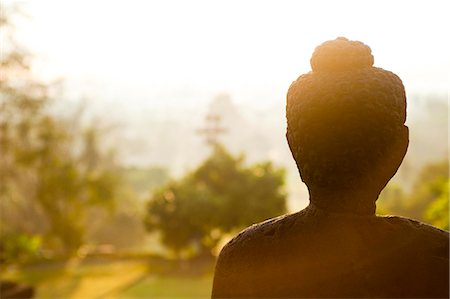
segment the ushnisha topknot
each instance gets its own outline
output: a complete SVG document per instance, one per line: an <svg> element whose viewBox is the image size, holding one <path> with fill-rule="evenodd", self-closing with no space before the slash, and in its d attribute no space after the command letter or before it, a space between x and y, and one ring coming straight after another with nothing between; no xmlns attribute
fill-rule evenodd
<svg viewBox="0 0 450 299"><path fill-rule="evenodd" d="M384 163L404 126L406 119L406 97L404 87L399 77L393 73L373 66L374 60L369 47L361 42L340 37L317 46L312 56L311 61L312 71L302 75L292 83L288 91L286 109L288 142L302 179L310 189L335 191L356 188L364 184L372 184L377 179L373 169Z"/></svg>
<svg viewBox="0 0 450 299"><path fill-rule="evenodd" d="M361 42L357 41L350 41L344 37L338 37L337 39L325 42L316 48L311 58L310 62L313 72L326 71L346 71L354 69L372 67L374 62L374 58L369 47Z"/></svg>

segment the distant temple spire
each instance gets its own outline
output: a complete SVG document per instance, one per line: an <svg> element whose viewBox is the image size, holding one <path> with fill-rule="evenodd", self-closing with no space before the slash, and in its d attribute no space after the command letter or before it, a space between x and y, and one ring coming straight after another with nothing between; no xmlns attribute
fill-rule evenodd
<svg viewBox="0 0 450 299"><path fill-rule="evenodd" d="M205 127L202 128L197 130L198 135L204 135L206 140L207 144L213 146L218 144L219 143L218 139L220 134L224 134L227 131L226 128L222 127L220 123L221 123L221 115L217 114L210 113L206 115L205 120Z"/></svg>

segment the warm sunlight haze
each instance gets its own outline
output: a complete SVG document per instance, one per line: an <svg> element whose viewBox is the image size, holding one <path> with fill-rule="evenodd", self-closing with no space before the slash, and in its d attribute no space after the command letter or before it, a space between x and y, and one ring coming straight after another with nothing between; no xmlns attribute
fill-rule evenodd
<svg viewBox="0 0 450 299"><path fill-rule="evenodd" d="M310 199L307 186L301 181L295 155L287 141L287 93L292 83L302 74L313 73L310 60L316 48L323 43L341 37L337 42L360 41L369 47L374 58L374 66L396 74L404 84L409 144L405 138L406 157L376 201L376 214L404 216L449 231L448 190L450 51L450 1L263 0L230 1L182 0L126 1L79 0L2 0L0 20L0 292L14 298L210 298L215 265L222 248L240 231L253 224L284 214L297 212L308 206ZM352 117L338 116L340 126Z"/></svg>
<svg viewBox="0 0 450 299"><path fill-rule="evenodd" d="M404 81L408 91L446 92L448 85L450 41L448 37L448 22L447 13L450 7L447 1L435 1L431 3L420 1L280 1L230 1L222 2L200 1L66 1L19 1L29 19L22 20L18 28L21 41L31 49L36 57L36 71L48 78L63 77L85 93L94 91L104 97L127 98L122 101L139 100L158 105L158 98L171 95L203 96L225 90L233 94L243 104L255 102L264 92L272 96L283 94L292 77L309 69L308 57L316 45L324 40L343 35L356 40L364 40L377 55L376 65L395 70Z"/></svg>

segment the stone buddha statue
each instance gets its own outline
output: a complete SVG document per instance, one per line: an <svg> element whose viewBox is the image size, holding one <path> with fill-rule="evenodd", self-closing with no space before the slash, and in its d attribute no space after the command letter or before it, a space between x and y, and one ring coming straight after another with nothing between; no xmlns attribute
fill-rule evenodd
<svg viewBox="0 0 450 299"><path fill-rule="evenodd" d="M338 38L322 44L316 48L310 60L312 71L302 75L290 86L287 95L287 140L302 180L309 187L310 205L297 213L282 216L251 226L240 233L222 249L216 265L212 294L213 298L359 298L367 297L390 298L449 298L449 233L415 220L394 216L379 216L375 214L377 197L397 170L407 152L409 131L406 125L406 97L402 80L392 72L373 66L374 60L369 47L361 42Z"/></svg>

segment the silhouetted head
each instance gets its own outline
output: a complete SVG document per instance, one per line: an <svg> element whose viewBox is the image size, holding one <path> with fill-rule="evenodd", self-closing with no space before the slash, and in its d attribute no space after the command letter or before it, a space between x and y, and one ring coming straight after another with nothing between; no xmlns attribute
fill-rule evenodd
<svg viewBox="0 0 450 299"><path fill-rule="evenodd" d="M351 41L341 37L334 40L325 42L316 48L310 60L312 71L299 77L289 88L287 96L287 139L302 179L309 188L312 203L322 208L345 212L350 211L362 214L373 213L375 209L375 202L380 192L396 172L406 152L408 144L408 128L404 125L406 118L406 98L403 84L398 76L391 72L373 66L374 59L368 46L358 41Z"/></svg>

